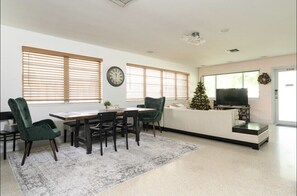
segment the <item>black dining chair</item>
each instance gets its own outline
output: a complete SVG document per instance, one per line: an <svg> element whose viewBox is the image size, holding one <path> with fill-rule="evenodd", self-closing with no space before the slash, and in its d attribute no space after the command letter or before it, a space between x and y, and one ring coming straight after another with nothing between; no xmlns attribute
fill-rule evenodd
<svg viewBox="0 0 297 196"><path fill-rule="evenodd" d="M71 136L70 141L71 146L75 145L74 144L74 134L76 126L76 121L68 121L63 123L64 125L64 143L68 142L67 141L67 131L70 131ZM89 119L89 124L92 126L96 125L100 122L99 121L98 119L91 119L90 121ZM79 127L84 126L84 124L83 120L81 120L79 125L81 126Z"/></svg>
<svg viewBox="0 0 297 196"><path fill-rule="evenodd" d="M5 126L4 128L0 130L0 141L3 141L3 157L6 161L7 141L13 141L13 151L15 151L15 146L16 140L20 138L19 131L18 131L16 126L13 126L14 129L7 129ZM0 121L2 122L6 121L7 122L11 120L12 121L15 123L15 120L13 116L12 112L8 111L6 112L0 112Z"/></svg>
<svg viewBox="0 0 297 196"><path fill-rule="evenodd" d="M103 155L102 140L104 136L105 140L105 145L107 148L107 140L108 136L113 136L114 146L115 151L117 151L116 142L116 116L117 112L100 112L102 113L98 113L98 117L99 123L95 126L90 128L93 136L95 133L99 133L100 145L101 156Z"/></svg>
<svg viewBox="0 0 297 196"><path fill-rule="evenodd" d="M124 111L123 118L117 122L117 128L120 128L122 134L123 133L124 133L126 137L126 148L129 149L128 144L128 133L132 133L136 134L136 141L138 146L139 146L139 142L140 138L138 126L138 110L131 110L129 111Z"/></svg>

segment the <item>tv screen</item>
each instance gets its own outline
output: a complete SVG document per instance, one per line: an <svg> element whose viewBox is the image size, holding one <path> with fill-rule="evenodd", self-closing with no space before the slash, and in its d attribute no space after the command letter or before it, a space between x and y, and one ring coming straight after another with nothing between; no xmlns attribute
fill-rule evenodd
<svg viewBox="0 0 297 196"><path fill-rule="evenodd" d="M235 88L231 88L229 89L217 89L216 92L216 104L219 105L238 106L243 106L241 105L247 106L248 104L248 93L246 88L239 88L241 89Z"/></svg>

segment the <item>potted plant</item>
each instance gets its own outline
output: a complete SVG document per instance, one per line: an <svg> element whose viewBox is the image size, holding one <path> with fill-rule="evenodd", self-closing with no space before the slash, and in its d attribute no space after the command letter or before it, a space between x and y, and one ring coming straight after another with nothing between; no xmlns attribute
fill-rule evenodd
<svg viewBox="0 0 297 196"><path fill-rule="evenodd" d="M111 106L111 102L107 100L107 101L104 102L104 105L107 111L107 107L110 106Z"/></svg>

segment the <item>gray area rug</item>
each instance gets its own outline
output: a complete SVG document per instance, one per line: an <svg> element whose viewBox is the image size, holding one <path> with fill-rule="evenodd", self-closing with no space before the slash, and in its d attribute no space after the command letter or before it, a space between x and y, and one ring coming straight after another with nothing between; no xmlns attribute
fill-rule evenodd
<svg viewBox="0 0 297 196"><path fill-rule="evenodd" d="M34 147L34 143L30 155L26 160L25 166L20 166L23 153L22 151L8 153L8 159L17 180L24 195L72 195L93 195L97 193L129 179L148 171L163 165L189 152L196 150L199 147L196 145L172 140L159 136L155 137L141 132L140 142L140 146L137 146L134 134L129 139L129 150L126 150L124 138L118 137L117 142L118 152L114 152L113 142L109 140L107 149L104 146L104 154L100 157L100 147L98 143L93 144L93 153L87 156L85 148L80 147L78 148L73 147L68 144L63 144L59 146L58 161L54 161L52 152L50 146L38 147Z"/></svg>

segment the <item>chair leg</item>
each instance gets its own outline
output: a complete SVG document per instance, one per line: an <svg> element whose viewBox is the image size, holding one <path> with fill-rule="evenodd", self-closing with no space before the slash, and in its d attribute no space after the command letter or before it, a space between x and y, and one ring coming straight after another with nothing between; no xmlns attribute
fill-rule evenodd
<svg viewBox="0 0 297 196"><path fill-rule="evenodd" d="M68 130L64 129L64 143L66 143L67 139L67 131Z"/></svg>
<svg viewBox="0 0 297 196"><path fill-rule="evenodd" d="M13 151L15 151L16 137L16 133L14 133L13 136Z"/></svg>
<svg viewBox="0 0 297 196"><path fill-rule="evenodd" d="M74 144L74 131L72 131L71 134L71 146L75 145Z"/></svg>
<svg viewBox="0 0 297 196"><path fill-rule="evenodd" d="M6 160L6 144L7 140L6 135L3 136L4 140L4 144L3 151L4 160Z"/></svg>
<svg viewBox="0 0 297 196"><path fill-rule="evenodd" d="M29 149L27 153L27 158L30 154L33 141L31 141L27 144L29 145Z"/></svg>
<svg viewBox="0 0 297 196"><path fill-rule="evenodd" d="M23 158L21 164L21 166L23 166L25 162L25 160L27 156L29 149L29 143L27 142L25 142L25 146Z"/></svg>
<svg viewBox="0 0 297 196"><path fill-rule="evenodd" d="M162 132L162 130L160 126L160 122L158 120L157 124L158 122L158 126L159 128L161 134Z"/></svg>
<svg viewBox="0 0 297 196"><path fill-rule="evenodd" d="M154 121L152 127L153 125L153 132L155 138L156 134L155 136L155 130Z"/></svg>
<svg viewBox="0 0 297 196"><path fill-rule="evenodd" d="M105 147L107 147L107 131L105 131Z"/></svg>
<svg viewBox="0 0 297 196"><path fill-rule="evenodd" d="M55 161L57 161L57 158L54 144L52 143L54 143L53 140L49 140L50 144L51 147L53 152Z"/></svg>
<svg viewBox="0 0 297 196"><path fill-rule="evenodd" d="M139 139L140 141L139 135L140 133L138 132L140 132L138 128L136 127L134 127L134 131L136 134L136 140L138 147L139 145Z"/></svg>
<svg viewBox="0 0 297 196"><path fill-rule="evenodd" d="M116 128L115 130L114 128L113 133L114 147L115 151L117 152L116 139Z"/></svg>
<svg viewBox="0 0 297 196"><path fill-rule="evenodd" d="M58 152L58 149L55 139L53 139L54 147L55 145L56 152Z"/></svg>
<svg viewBox="0 0 297 196"><path fill-rule="evenodd" d="M102 135L101 130L99 130L100 144L100 149L101 157L103 155L102 142Z"/></svg>
<svg viewBox="0 0 297 196"><path fill-rule="evenodd" d="M126 132L125 130L126 136L126 149L128 150L129 149L128 144L128 127L125 127Z"/></svg>

